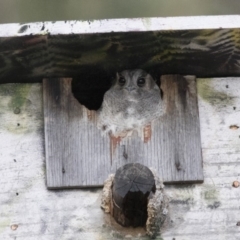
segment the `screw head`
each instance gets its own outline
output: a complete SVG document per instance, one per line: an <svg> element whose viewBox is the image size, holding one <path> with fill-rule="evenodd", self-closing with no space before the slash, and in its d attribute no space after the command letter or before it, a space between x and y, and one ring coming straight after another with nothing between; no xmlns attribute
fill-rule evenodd
<svg viewBox="0 0 240 240"><path fill-rule="evenodd" d="M232 185L233 187L238 188L240 185L240 183L238 181L234 181Z"/></svg>

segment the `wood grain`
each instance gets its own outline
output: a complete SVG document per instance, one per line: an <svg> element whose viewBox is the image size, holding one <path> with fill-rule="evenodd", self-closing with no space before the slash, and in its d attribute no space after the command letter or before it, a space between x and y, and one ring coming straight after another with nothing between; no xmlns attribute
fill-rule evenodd
<svg viewBox="0 0 240 240"><path fill-rule="evenodd" d="M81 22L83 21L61 22L29 23L5 25L0 25L0 83L19 82L41 82L42 78L63 77L72 76L76 82L97 88L96 93L101 89L106 80L114 76L119 69L131 69L142 68L158 76L170 73L183 75L188 74L204 77L239 76L240 72L239 54L240 50L239 40L240 36L239 22L240 16L221 16L209 17L198 17L138 19L119 19Z"/></svg>
<svg viewBox="0 0 240 240"><path fill-rule="evenodd" d="M200 128L198 108L196 86L196 81L194 76L166 75L161 77L161 87L163 91L166 109L166 113L161 120L157 122L158 126L158 130L157 134L155 133L161 147L160 151L162 152L159 168L163 171L167 170L167 174L164 178L164 182L183 181L202 181L203 179L200 132Z"/></svg>
<svg viewBox="0 0 240 240"><path fill-rule="evenodd" d="M47 171L47 183L49 188L74 187L101 186L110 173L114 173L118 168L127 163L133 163L137 162L157 170L165 183L186 182L199 182L203 181L200 135L196 89L195 77L183 77L176 75L173 76L163 76L161 80L166 112L162 117L144 128L133 132L132 136L123 138L105 135L96 126L97 120L95 111L91 111L80 105L72 95L71 88L71 79L59 79L43 80L45 136Z"/></svg>

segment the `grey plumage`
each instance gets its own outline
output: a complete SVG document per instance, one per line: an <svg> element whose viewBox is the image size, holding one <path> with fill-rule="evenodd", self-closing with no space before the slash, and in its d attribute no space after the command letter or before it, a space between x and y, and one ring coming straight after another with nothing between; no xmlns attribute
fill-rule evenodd
<svg viewBox="0 0 240 240"><path fill-rule="evenodd" d="M98 124L99 128L114 135L116 135L122 132L127 132L139 127L143 126L162 115L163 111L160 90L159 88L151 76L151 75L140 69L134 70L126 70L116 74L116 77L110 89L105 93L102 105L98 112L99 119Z"/></svg>

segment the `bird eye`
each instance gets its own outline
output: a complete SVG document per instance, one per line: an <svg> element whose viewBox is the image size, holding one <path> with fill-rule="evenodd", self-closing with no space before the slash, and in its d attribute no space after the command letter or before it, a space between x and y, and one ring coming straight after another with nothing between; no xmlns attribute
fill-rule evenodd
<svg viewBox="0 0 240 240"><path fill-rule="evenodd" d="M145 84L145 79L144 78L140 78L137 80L137 84L139 87L143 87Z"/></svg>
<svg viewBox="0 0 240 240"><path fill-rule="evenodd" d="M120 77L118 80L119 85L122 86L126 83L126 81L124 77Z"/></svg>

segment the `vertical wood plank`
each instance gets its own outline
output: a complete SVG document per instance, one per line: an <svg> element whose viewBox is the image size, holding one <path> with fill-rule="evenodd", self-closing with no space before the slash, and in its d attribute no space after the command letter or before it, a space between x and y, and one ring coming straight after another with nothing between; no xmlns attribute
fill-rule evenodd
<svg viewBox="0 0 240 240"><path fill-rule="evenodd" d="M195 77L191 76L184 77L175 75L170 75L161 77L161 85L164 95L163 99L166 111L164 115L144 128L134 131L131 137L117 138L106 135L102 135L101 131L97 128L97 116L95 111L90 111L80 104L73 96L71 90L71 79L43 79L43 85L46 157L47 167L47 184L49 188L72 187L101 186L110 173L115 173L116 169L125 164L137 162L156 169L165 183L180 182L199 182L203 180L200 133L196 89L196 84Z"/></svg>
<svg viewBox="0 0 240 240"><path fill-rule="evenodd" d="M79 104L77 100L73 97L71 89L71 79L67 78L43 79L44 118L45 130L45 141L47 173L47 185L49 188L70 187L98 186L103 184L104 180L110 171L110 157L109 144L110 140L101 136L101 132L96 128L96 111L90 111L83 106Z"/></svg>
<svg viewBox="0 0 240 240"><path fill-rule="evenodd" d="M166 112L161 122L158 122L159 128L162 131L158 133L161 142L163 154L162 153L163 165L162 170L168 169L168 175L164 177L165 182L192 181L203 181L202 158L201 149L200 128L198 108L197 99L196 80L194 76L166 75L161 77L161 88L163 89Z"/></svg>

